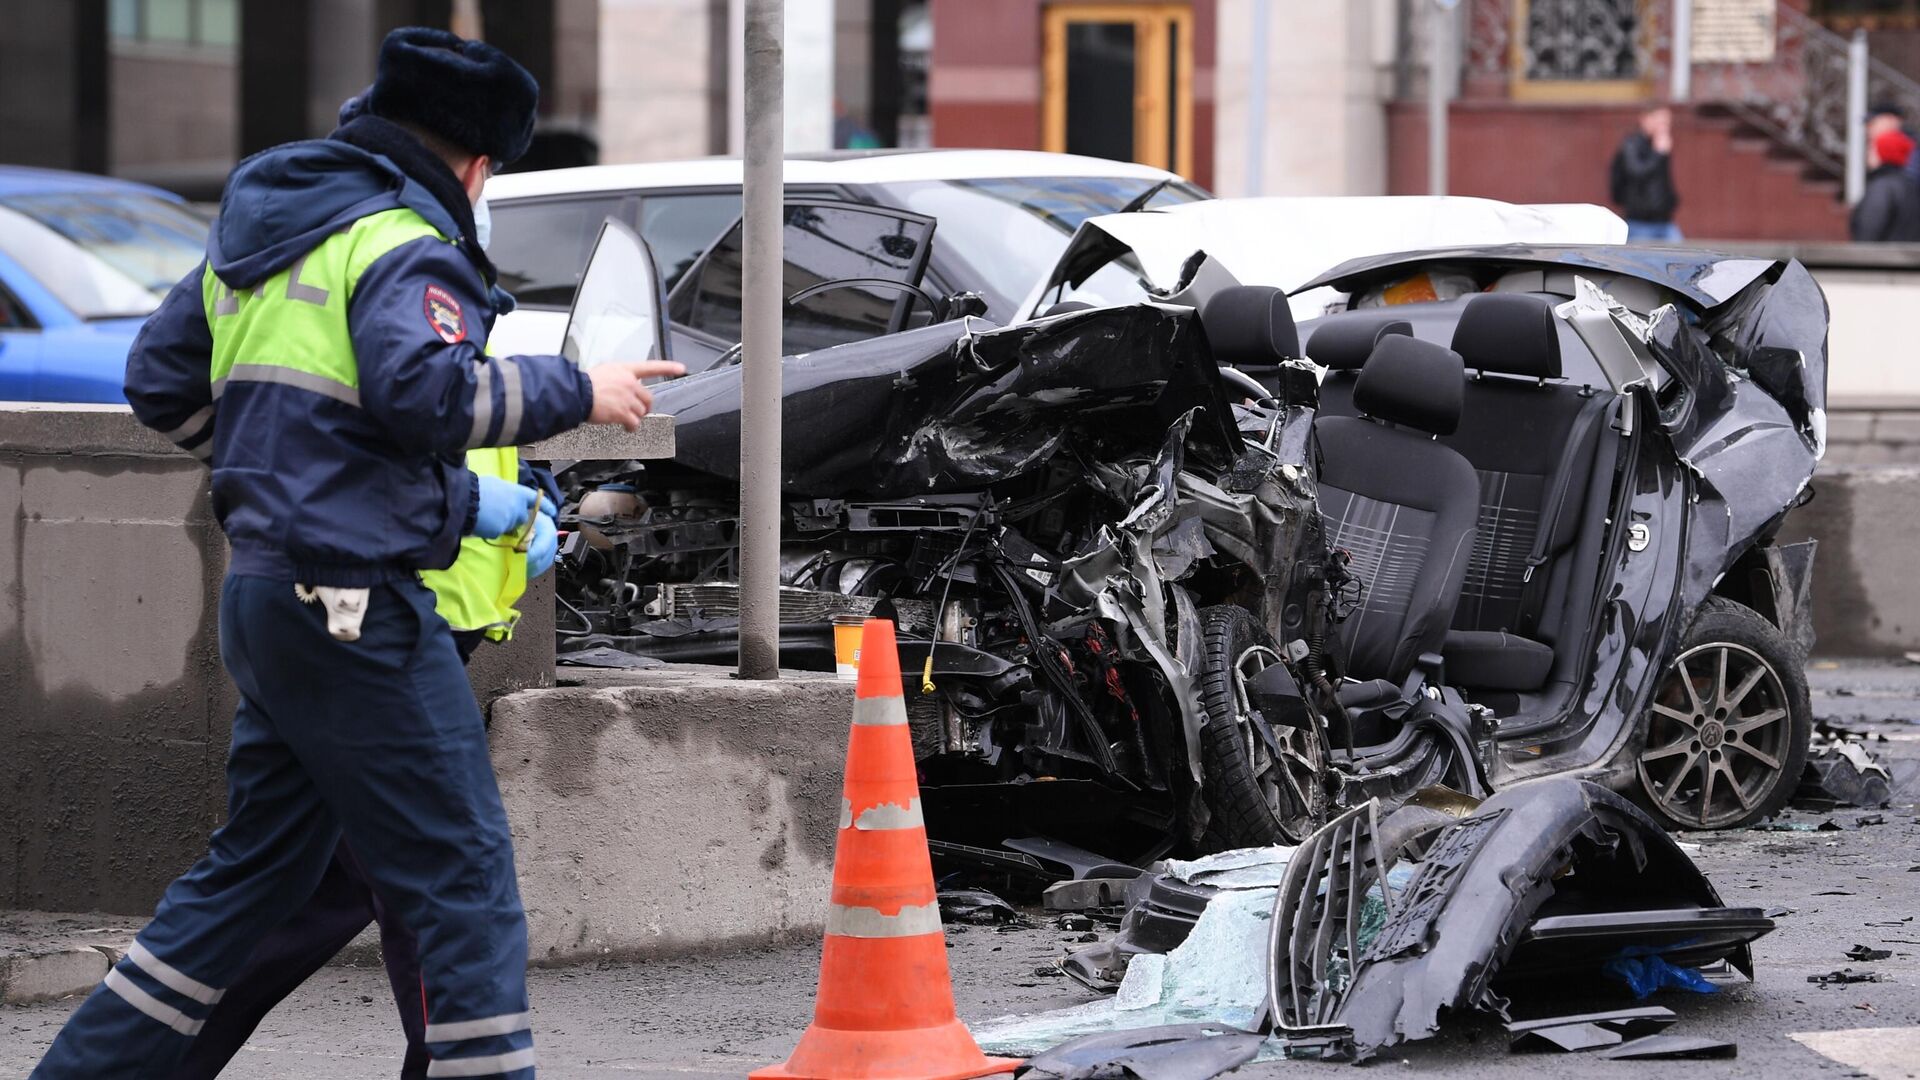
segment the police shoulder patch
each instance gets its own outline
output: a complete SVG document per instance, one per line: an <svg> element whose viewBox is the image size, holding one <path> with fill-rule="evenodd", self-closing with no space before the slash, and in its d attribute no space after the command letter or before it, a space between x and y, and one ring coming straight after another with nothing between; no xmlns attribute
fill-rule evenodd
<svg viewBox="0 0 1920 1080"><path fill-rule="evenodd" d="M425 316L432 329L448 344L458 343L466 338L466 330L462 308L458 300L445 288L436 284L430 284L425 288L424 305Z"/></svg>

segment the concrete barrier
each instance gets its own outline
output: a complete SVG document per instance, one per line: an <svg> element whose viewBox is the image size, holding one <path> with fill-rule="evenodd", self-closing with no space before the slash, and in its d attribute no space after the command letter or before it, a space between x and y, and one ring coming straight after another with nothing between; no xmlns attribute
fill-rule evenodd
<svg viewBox="0 0 1920 1080"><path fill-rule="evenodd" d="M211 509L205 467L135 421L125 406L0 404L0 687L0 909L148 913L164 885L198 858L225 810L224 767L234 698L218 655L217 607L227 548ZM541 582L522 603L524 617L513 643L481 650L471 671L481 699L553 683L554 608L550 582ZM552 457L659 457L672 453L672 420L652 417L637 434L591 430L540 446Z"/></svg>
<svg viewBox="0 0 1920 1080"><path fill-rule="evenodd" d="M1816 654L1831 656L1893 656L1920 649L1920 484L1920 467L1825 468L1815 477L1815 500L1790 514L1780 536L1781 543L1808 538L1819 540L1813 583Z"/></svg>
<svg viewBox="0 0 1920 1080"><path fill-rule="evenodd" d="M791 672L777 683L741 681L715 667L675 667L618 673L562 668L562 680L581 684L514 694L495 702L493 716L494 763L511 819L534 964L666 954L815 934L824 926L854 685L826 676Z"/></svg>

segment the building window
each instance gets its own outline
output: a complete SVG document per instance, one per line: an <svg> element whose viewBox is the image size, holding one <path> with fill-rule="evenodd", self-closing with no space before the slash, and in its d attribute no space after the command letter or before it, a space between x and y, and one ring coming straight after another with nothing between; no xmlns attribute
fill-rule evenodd
<svg viewBox="0 0 1920 1080"><path fill-rule="evenodd" d="M239 23L238 0L111 0L109 11L109 28L112 38L123 41L228 48L237 44Z"/></svg>
<svg viewBox="0 0 1920 1080"><path fill-rule="evenodd" d="M1651 92L1654 21L1651 0L1511 0L1511 95L1518 100L1559 101L1603 101L1638 100Z"/></svg>

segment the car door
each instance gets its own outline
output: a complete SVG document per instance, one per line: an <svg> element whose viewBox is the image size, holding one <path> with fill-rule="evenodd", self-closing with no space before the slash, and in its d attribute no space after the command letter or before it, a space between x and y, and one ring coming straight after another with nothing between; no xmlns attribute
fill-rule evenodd
<svg viewBox="0 0 1920 1080"><path fill-rule="evenodd" d="M632 228L611 217L603 222L569 309L560 354L586 370L612 360L631 361L670 359L663 318L664 290L650 247Z"/></svg>
<svg viewBox="0 0 1920 1080"><path fill-rule="evenodd" d="M934 218L893 208L824 199L787 199L783 214L783 353L793 355L900 331L907 326L925 270L935 228ZM675 357L694 371L703 370L739 343L743 265L741 222L737 223L684 273L668 297L668 314L673 325Z"/></svg>
<svg viewBox="0 0 1920 1080"><path fill-rule="evenodd" d="M497 319L487 339L496 355L549 354L556 351L585 266L605 220L609 218L632 223L637 201L631 193L617 191L507 200L492 205L492 235L487 252L498 270L500 285L514 295L518 307Z"/></svg>

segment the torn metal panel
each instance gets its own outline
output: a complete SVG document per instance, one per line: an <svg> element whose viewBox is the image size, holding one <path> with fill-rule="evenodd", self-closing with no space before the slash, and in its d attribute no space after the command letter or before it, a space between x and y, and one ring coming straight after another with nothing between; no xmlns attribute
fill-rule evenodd
<svg viewBox="0 0 1920 1080"><path fill-rule="evenodd" d="M1663 1034L1642 1037L1609 1049L1599 1050L1598 1056L1611 1060L1715 1059L1731 1059L1737 1057L1737 1046L1732 1042L1697 1036Z"/></svg>
<svg viewBox="0 0 1920 1080"><path fill-rule="evenodd" d="M1618 1045L1627 1040L1657 1033L1677 1020L1673 1011L1658 1005L1612 1011L1543 1018L1509 1023L1506 1027L1510 1037L1509 1050L1518 1053L1558 1051L1574 1052Z"/></svg>
<svg viewBox="0 0 1920 1080"><path fill-rule="evenodd" d="M1090 311L1004 329L969 318L790 358L783 366L783 487L789 494L881 498L969 490L1026 476L1047 466L1081 434L1138 446L1142 438L1160 444L1174 420L1195 409L1204 409L1196 440L1228 461L1241 447L1189 310L1143 305ZM655 390L655 410L675 415L676 462L712 476L737 480L741 368L732 365L666 383Z"/></svg>
<svg viewBox="0 0 1920 1080"><path fill-rule="evenodd" d="M1362 949L1348 899L1377 885L1382 861L1391 865L1404 841L1381 841L1370 811L1344 814L1301 846L1276 904L1272 940L1274 976L1270 1001L1275 1025L1301 1053L1358 1061L1402 1041L1432 1036L1443 1010L1473 1009L1505 1016L1507 1001L1493 984L1530 922L1563 896L1576 908L1618 913L1655 910L1649 921L1673 921L1667 910L1684 904L1700 909L1720 909L1718 893L1674 842L1644 814L1606 788L1569 777L1523 783L1488 799L1469 816L1441 825L1432 833L1411 884L1392 894L1384 924ZM1745 971L1752 968L1743 939L1725 952Z"/></svg>

